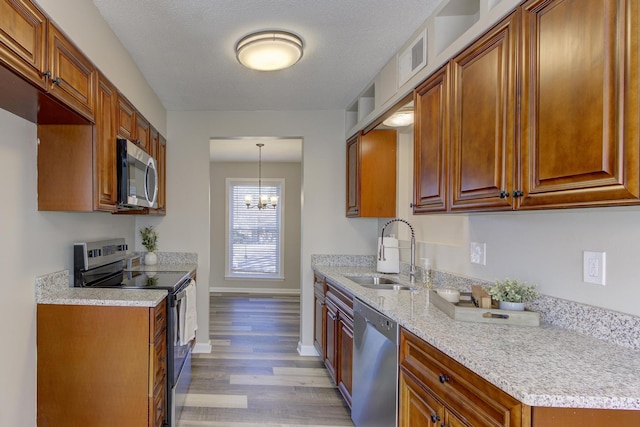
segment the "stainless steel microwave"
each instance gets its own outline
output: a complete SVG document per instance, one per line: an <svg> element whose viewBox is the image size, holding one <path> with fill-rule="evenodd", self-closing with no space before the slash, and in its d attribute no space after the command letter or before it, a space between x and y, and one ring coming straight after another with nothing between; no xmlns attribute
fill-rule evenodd
<svg viewBox="0 0 640 427"><path fill-rule="evenodd" d="M118 207L123 209L150 208L157 208L158 178L157 169L155 161L150 155L131 141L124 139L117 139L117 171Z"/></svg>

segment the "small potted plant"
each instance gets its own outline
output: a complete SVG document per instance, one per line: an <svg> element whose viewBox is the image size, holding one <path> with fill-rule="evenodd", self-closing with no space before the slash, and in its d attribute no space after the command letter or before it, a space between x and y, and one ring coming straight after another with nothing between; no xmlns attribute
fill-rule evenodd
<svg viewBox="0 0 640 427"><path fill-rule="evenodd" d="M529 285L525 282L521 282L517 280L507 279L496 281L496 284L488 289L488 292L494 300L499 301L499 308L507 310L516 310L520 311L524 310L526 302L531 301L539 297L540 295L535 289L536 285Z"/></svg>
<svg viewBox="0 0 640 427"><path fill-rule="evenodd" d="M157 255L155 252L157 249L158 234L153 228L153 226L148 226L140 229L140 233L142 240L142 245L148 250L144 257L144 265L153 265L157 264Z"/></svg>

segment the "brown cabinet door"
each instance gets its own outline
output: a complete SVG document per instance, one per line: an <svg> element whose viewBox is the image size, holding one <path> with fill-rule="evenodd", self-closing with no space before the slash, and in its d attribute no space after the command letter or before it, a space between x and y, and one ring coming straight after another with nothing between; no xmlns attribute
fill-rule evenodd
<svg viewBox="0 0 640 427"><path fill-rule="evenodd" d="M359 216L359 201L360 197L359 192L359 172L358 137L355 137L347 141L347 175L346 214L347 217L355 217Z"/></svg>
<svg viewBox="0 0 640 427"><path fill-rule="evenodd" d="M97 88L97 70L89 60L82 53L59 29L49 22L48 29L49 65L50 80L48 89L49 93L90 121L94 121Z"/></svg>
<svg viewBox="0 0 640 427"><path fill-rule="evenodd" d="M449 67L445 66L435 73L416 89L414 95L415 116L414 131L414 190L413 213L417 214L426 212L443 211L447 210L448 205L447 194L449 129Z"/></svg>
<svg viewBox="0 0 640 427"><path fill-rule="evenodd" d="M400 368L399 377L399 402L398 423L399 427L413 427L417 426L434 427L440 427L445 417L443 404L434 397L431 393L424 389L414 377L402 368Z"/></svg>
<svg viewBox="0 0 640 427"><path fill-rule="evenodd" d="M94 180L95 210L104 211L115 211L117 202L116 152L116 126L117 92L113 85L100 73L98 83L95 132L94 141L95 146L94 153Z"/></svg>
<svg viewBox="0 0 640 427"><path fill-rule="evenodd" d="M143 149L148 153L150 153L151 147L151 129L150 124L141 114L136 111L135 118L136 127L135 130L135 136L134 136L136 144Z"/></svg>
<svg viewBox="0 0 640 427"><path fill-rule="evenodd" d="M512 209L511 198L505 196L512 189L514 173L513 162L515 138L515 102L517 22L515 13L494 27L451 61L452 84L451 103L451 162L452 174L450 184L451 210L499 210Z"/></svg>
<svg viewBox="0 0 640 427"><path fill-rule="evenodd" d="M324 280L314 275L314 346L323 360L326 358L326 334L325 330L327 311L325 304L324 285Z"/></svg>
<svg viewBox="0 0 640 427"><path fill-rule="evenodd" d="M117 127L118 137L130 140L133 140L135 132L135 110L133 106L123 95L119 93L118 98Z"/></svg>
<svg viewBox="0 0 640 427"><path fill-rule="evenodd" d="M338 309L331 301L327 299L325 305L327 310L326 317L326 346L324 362L330 376L335 383L337 379L336 372L338 344L337 339L338 341Z"/></svg>
<svg viewBox="0 0 640 427"><path fill-rule="evenodd" d="M639 195L638 82L638 1L566 0L562 1L534 0L522 5L522 71L520 145L522 164L522 198L519 202L519 208L587 206L636 203Z"/></svg>
<svg viewBox="0 0 640 427"><path fill-rule="evenodd" d="M28 0L0 0L0 61L18 74L40 87L44 88L46 82L43 76L46 67L45 63L46 57L46 32L47 21L46 17L35 4Z"/></svg>
<svg viewBox="0 0 640 427"><path fill-rule="evenodd" d="M339 344L339 362L338 383L338 387L350 408L352 404L352 388L353 346L353 320L349 319L344 316L340 316L339 323L339 332L338 336Z"/></svg>
<svg viewBox="0 0 640 427"><path fill-rule="evenodd" d="M365 134L361 133L357 136L347 141L347 217L394 217L396 210L396 168L397 146L397 132L393 130L372 130Z"/></svg>
<svg viewBox="0 0 640 427"><path fill-rule="evenodd" d="M166 154L167 140L161 135L159 135L157 154L156 158L158 174L158 193L157 200L158 204L157 213L161 215L166 215Z"/></svg>

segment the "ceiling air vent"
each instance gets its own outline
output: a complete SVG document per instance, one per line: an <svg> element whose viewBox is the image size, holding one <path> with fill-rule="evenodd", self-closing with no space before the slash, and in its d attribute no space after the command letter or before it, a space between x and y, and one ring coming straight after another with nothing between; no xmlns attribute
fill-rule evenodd
<svg viewBox="0 0 640 427"><path fill-rule="evenodd" d="M425 66L427 62L426 35L426 27L407 48L398 55L398 82L400 87Z"/></svg>

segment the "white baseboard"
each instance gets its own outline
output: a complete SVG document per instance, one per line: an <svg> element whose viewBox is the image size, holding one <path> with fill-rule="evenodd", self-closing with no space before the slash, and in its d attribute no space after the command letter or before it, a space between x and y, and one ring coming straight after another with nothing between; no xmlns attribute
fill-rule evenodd
<svg viewBox="0 0 640 427"><path fill-rule="evenodd" d="M289 289L259 288L246 288L224 287L210 287L209 290L210 293L237 293L260 294L277 294L300 295L300 289Z"/></svg>
<svg viewBox="0 0 640 427"><path fill-rule="evenodd" d="M211 341L207 341L209 342L201 343L196 343L193 348L192 353L196 354L197 353L211 353L212 351Z"/></svg>
<svg viewBox="0 0 640 427"><path fill-rule="evenodd" d="M306 346L299 342L297 348L297 350L300 356L319 356L319 355L314 345L309 345Z"/></svg>

